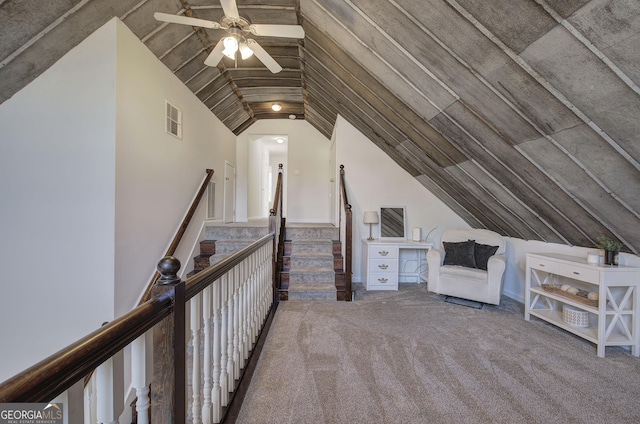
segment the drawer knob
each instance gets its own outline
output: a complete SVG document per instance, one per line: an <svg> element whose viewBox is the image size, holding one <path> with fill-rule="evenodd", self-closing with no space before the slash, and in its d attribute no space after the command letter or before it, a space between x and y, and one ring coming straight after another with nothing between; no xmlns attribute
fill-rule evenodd
<svg viewBox="0 0 640 424"><path fill-rule="evenodd" d="M388 268L388 265L384 264L381 264L377 266L380 267L378 268L385 270Z"/></svg>
<svg viewBox="0 0 640 424"><path fill-rule="evenodd" d="M387 251L379 251L379 254L382 256L386 256L390 253Z"/></svg>
<svg viewBox="0 0 640 424"><path fill-rule="evenodd" d="M546 265L543 264L539 264L540 267L544 267Z"/></svg>
<svg viewBox="0 0 640 424"><path fill-rule="evenodd" d="M387 283L388 281L388 279L386 278L378 278L378 281L381 283Z"/></svg>
<svg viewBox="0 0 640 424"><path fill-rule="evenodd" d="M580 275L580 273L575 271L574 270L573 274L578 275Z"/></svg>

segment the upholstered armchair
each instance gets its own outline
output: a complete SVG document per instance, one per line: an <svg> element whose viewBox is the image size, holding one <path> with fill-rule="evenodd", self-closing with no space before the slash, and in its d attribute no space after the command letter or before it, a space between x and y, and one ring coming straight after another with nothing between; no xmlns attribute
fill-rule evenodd
<svg viewBox="0 0 640 424"><path fill-rule="evenodd" d="M428 271L428 290L435 293L498 305L500 301L506 267L505 248L505 240L498 234L489 230L475 229L452 229L444 232L440 249L430 249L427 255Z"/></svg>

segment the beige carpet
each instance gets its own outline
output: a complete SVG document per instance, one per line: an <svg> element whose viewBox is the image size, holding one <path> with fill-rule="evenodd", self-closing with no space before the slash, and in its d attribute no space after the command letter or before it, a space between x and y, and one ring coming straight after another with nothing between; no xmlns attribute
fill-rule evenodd
<svg viewBox="0 0 640 424"><path fill-rule="evenodd" d="M500 307L471 308L443 302L441 297L426 293L425 285L401 285L399 292L359 292L355 302L281 302L238 419L240 423L640 423L640 360L619 348L607 348L606 359L597 357L594 345L539 320L524 321L521 304L505 298Z"/></svg>

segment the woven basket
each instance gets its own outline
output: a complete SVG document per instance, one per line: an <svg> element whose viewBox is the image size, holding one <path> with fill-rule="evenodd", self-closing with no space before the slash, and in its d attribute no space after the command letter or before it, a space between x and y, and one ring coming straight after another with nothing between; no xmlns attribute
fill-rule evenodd
<svg viewBox="0 0 640 424"><path fill-rule="evenodd" d="M588 298L576 295L563 291L559 288L546 284L541 284L541 288L546 291L557 294L575 301L594 307L598 307L598 300L589 300Z"/></svg>
<svg viewBox="0 0 640 424"><path fill-rule="evenodd" d="M569 305L563 305L563 321L568 324L576 327L580 327L585 328L589 326L589 313L585 311L576 308Z"/></svg>

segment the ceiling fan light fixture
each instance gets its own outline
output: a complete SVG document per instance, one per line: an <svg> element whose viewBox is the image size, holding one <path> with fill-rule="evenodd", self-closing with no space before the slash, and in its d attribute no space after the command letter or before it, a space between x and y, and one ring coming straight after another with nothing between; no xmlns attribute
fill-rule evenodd
<svg viewBox="0 0 640 424"><path fill-rule="evenodd" d="M223 50L223 54L228 57L234 60L235 56L235 55L238 50L238 42L237 38L233 35L224 38L223 43L225 49Z"/></svg>
<svg viewBox="0 0 640 424"><path fill-rule="evenodd" d="M276 103L274 104L273 104L271 108L272 108L272 110L277 112L281 110L282 108L282 106L280 104Z"/></svg>
<svg viewBox="0 0 640 424"><path fill-rule="evenodd" d="M253 55L253 51L245 42L241 42L239 46L239 50L242 58L244 60L249 58Z"/></svg>

